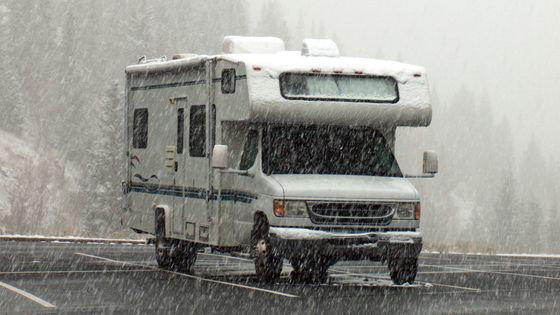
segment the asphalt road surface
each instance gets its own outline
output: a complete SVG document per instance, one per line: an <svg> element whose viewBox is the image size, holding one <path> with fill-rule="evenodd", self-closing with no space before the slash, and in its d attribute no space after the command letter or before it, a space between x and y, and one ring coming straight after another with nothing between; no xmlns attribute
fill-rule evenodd
<svg viewBox="0 0 560 315"><path fill-rule="evenodd" d="M192 273L187 274L161 270L156 266L152 245L79 244L71 243L0 241L0 314L32 314L36 313L77 314L210 314L382 314L560 314L560 258L516 257L448 254L422 254L417 281L414 285L393 286L388 278L386 267L376 263L364 261L340 262L330 268L328 283L320 285L289 284L289 264L285 263L282 277L277 283L268 285L259 284L255 279L252 260L207 252L200 253Z"/></svg>

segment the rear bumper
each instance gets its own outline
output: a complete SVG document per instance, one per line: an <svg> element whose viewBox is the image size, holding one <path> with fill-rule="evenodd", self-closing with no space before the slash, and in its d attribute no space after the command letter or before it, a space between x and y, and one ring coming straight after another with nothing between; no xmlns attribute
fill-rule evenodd
<svg viewBox="0 0 560 315"><path fill-rule="evenodd" d="M317 254L331 258L333 260L358 260L367 259L377 261L383 261L392 257L418 257L422 248L422 237L420 232L370 232L364 233L330 232L298 228L271 227L270 232L271 240L277 250L281 252L283 256L288 257Z"/></svg>

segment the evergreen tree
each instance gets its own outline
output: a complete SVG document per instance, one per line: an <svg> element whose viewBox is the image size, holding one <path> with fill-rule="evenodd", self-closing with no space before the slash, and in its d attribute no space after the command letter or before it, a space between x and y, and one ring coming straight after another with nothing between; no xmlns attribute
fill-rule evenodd
<svg viewBox="0 0 560 315"><path fill-rule="evenodd" d="M105 235L120 229L120 211L122 195L121 188L121 182L124 177L123 169L124 165L122 152L124 143L124 128L123 124L124 108L123 95L118 83L114 83L108 88L106 96L101 104L100 112L97 125L100 131L100 136L95 142L89 154L89 160L87 188L86 192L88 203L84 210L84 229L86 234L97 235Z"/></svg>
<svg viewBox="0 0 560 315"><path fill-rule="evenodd" d="M496 200L492 208L493 211L489 211L490 217L487 224L492 227L493 234L496 235L497 246L505 251L511 251L519 241L517 233L518 232L517 225L522 219L522 208L516 187L518 185L513 175L513 171L509 170L502 175Z"/></svg>
<svg viewBox="0 0 560 315"><path fill-rule="evenodd" d="M21 73L14 65L13 60L18 52L17 43L12 42L14 38L13 34L16 30L15 25L19 24L17 19L19 15L17 4L12 1L7 1L6 5L0 13L0 55L4 56L0 60L0 73L2 73L2 78L0 82L0 113L0 129L4 130L17 135L21 135L23 127L23 107L24 105Z"/></svg>
<svg viewBox="0 0 560 315"><path fill-rule="evenodd" d="M253 32L255 35L262 36L275 36L283 39L287 43L291 43L292 39L292 35L291 35L285 20L282 19L282 15L278 13L281 12L281 8L277 2L273 1L267 1L262 7L261 13L257 24Z"/></svg>

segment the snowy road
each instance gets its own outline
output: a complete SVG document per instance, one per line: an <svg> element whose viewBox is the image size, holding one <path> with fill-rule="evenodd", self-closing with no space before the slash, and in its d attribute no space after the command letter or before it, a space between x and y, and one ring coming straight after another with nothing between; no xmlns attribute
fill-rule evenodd
<svg viewBox="0 0 560 315"><path fill-rule="evenodd" d="M385 266L369 262L341 262L330 268L328 285L288 284L289 267L285 265L282 279L274 285L261 285L255 281L252 262L246 259L209 253L200 253L192 275L161 270L156 267L153 255L153 247L144 245L118 245L16 242L0 242L0 311L7 314L52 313L137 313L268 314L371 314L375 313L448 314L513 313L528 314L532 313L547 314L560 313L560 258L513 257L436 254L422 254L419 275L415 286L394 287L389 280Z"/></svg>

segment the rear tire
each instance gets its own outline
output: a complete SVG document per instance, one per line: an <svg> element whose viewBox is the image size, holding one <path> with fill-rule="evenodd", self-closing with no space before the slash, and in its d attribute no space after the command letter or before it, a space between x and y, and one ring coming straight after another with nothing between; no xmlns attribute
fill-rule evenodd
<svg viewBox="0 0 560 315"><path fill-rule="evenodd" d="M163 210L157 209L155 217L155 254L157 263L159 267L163 268L167 268L171 265L172 261L170 255L170 249L171 241L165 238L165 219Z"/></svg>
<svg viewBox="0 0 560 315"><path fill-rule="evenodd" d="M418 264L418 257L407 257L403 258L397 257L388 260L388 265L390 273L391 278L394 284L398 285L402 285L406 283L413 284L415 280L417 274Z"/></svg>
<svg viewBox="0 0 560 315"><path fill-rule="evenodd" d="M186 241L180 240L176 240L174 245L170 254L171 260L171 266L173 270L181 272L190 272L197 258L198 251L198 247L194 243Z"/></svg>

